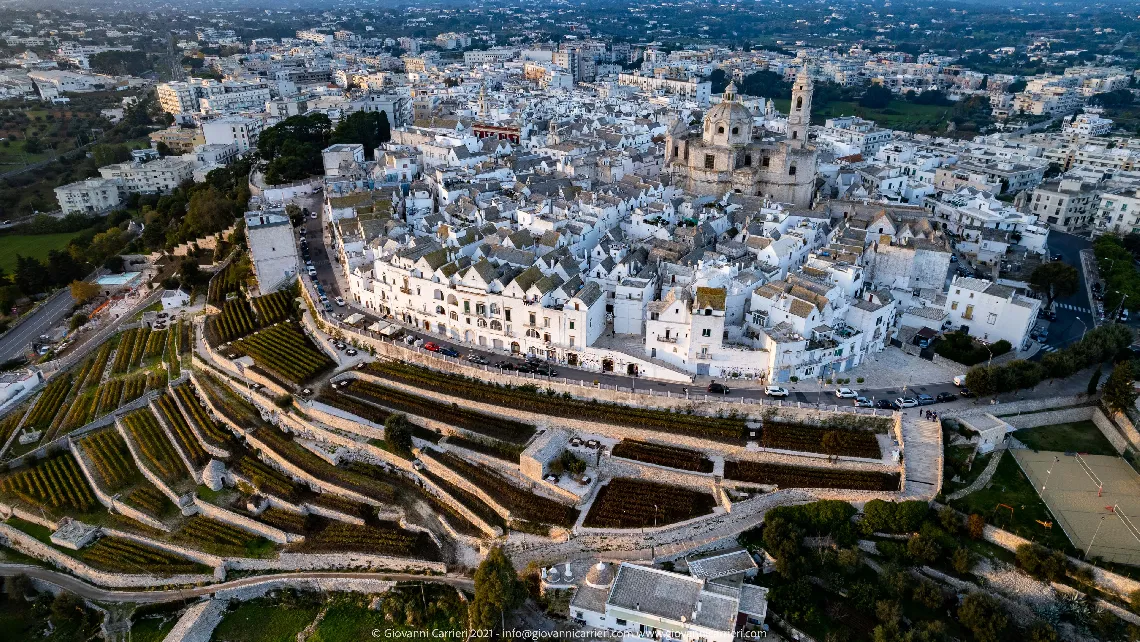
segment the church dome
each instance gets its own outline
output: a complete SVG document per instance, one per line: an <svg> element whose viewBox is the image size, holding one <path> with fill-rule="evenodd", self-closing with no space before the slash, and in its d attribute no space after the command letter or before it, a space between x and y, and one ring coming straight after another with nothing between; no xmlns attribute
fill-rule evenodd
<svg viewBox="0 0 1140 642"><path fill-rule="evenodd" d="M590 568L586 576L586 584L594 588L608 588L612 583L614 579L614 574L610 566L603 562L599 562Z"/></svg>
<svg viewBox="0 0 1140 642"><path fill-rule="evenodd" d="M740 102L735 84L730 84L724 92L722 101L711 108L705 117L703 135L707 143L721 145L747 144L751 139L753 117L750 110Z"/></svg>

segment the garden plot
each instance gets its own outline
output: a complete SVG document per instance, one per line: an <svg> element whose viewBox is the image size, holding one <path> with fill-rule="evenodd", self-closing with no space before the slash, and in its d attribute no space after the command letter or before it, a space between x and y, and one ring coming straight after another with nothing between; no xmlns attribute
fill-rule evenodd
<svg viewBox="0 0 1140 642"><path fill-rule="evenodd" d="M1086 557L1100 557L1107 561L1131 564L1140 564L1140 488L1140 476L1122 459L1116 456L1067 454L1054 451L1013 450L1014 457L1055 518L1054 528L1062 528L1074 545L1086 553Z"/></svg>

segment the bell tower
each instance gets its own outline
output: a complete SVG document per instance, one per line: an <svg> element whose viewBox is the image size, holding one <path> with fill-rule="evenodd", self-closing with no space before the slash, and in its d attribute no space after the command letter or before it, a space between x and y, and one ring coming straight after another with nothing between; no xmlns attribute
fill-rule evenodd
<svg viewBox="0 0 1140 642"><path fill-rule="evenodd" d="M792 91L792 97L788 120L788 140L793 148L803 148L807 141L813 86L806 63L797 76Z"/></svg>

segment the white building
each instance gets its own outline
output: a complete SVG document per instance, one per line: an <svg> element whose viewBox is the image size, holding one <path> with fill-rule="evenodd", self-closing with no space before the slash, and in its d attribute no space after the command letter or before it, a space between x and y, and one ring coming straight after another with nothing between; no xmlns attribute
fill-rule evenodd
<svg viewBox="0 0 1140 642"><path fill-rule="evenodd" d="M120 203L120 187L119 182L113 179L99 178L93 178L57 187L54 191L63 214L101 212L116 208Z"/></svg>
<svg viewBox="0 0 1140 642"><path fill-rule="evenodd" d="M17 403L32 392L39 384L43 383L42 373L38 370L26 369L0 373L0 411Z"/></svg>
<svg viewBox="0 0 1140 642"><path fill-rule="evenodd" d="M243 154L256 146L258 137L262 129L263 122L256 118L241 116L228 116L205 121L202 124L202 131L207 144L235 145L239 153Z"/></svg>
<svg viewBox="0 0 1140 642"><path fill-rule="evenodd" d="M262 295L276 290L297 274L298 258L292 223L283 210L247 212L245 216L247 236L253 270L258 279L259 287Z"/></svg>
<svg viewBox="0 0 1140 642"><path fill-rule="evenodd" d="M860 154L867 159L871 158L883 147L892 141L893 130L878 128L875 123L855 116L843 116L845 117L827 119L823 128L817 131L817 140L830 146L837 157Z"/></svg>
<svg viewBox="0 0 1140 642"><path fill-rule="evenodd" d="M1070 232L1084 228L1090 225L1097 210L1096 203L1098 191L1094 185L1072 178L1063 178L1059 181L1043 183L1034 190L1031 197L1031 212L1036 215L1039 223L1057 231Z"/></svg>
<svg viewBox="0 0 1140 642"><path fill-rule="evenodd" d="M1096 215L1096 226L1098 231L1125 235L1131 233L1140 233L1140 189L1132 191L1122 191L1115 193L1101 193L1099 206Z"/></svg>
<svg viewBox="0 0 1140 642"><path fill-rule="evenodd" d="M185 181L193 180L194 161L180 157L166 157L144 163L135 161L108 165L98 169L104 179L116 180L122 191L129 193L155 194L168 193Z"/></svg>
<svg viewBox="0 0 1140 642"><path fill-rule="evenodd" d="M646 92L655 93L659 92L691 99L702 105L708 105L711 95L711 81L702 81L697 77L685 78L674 78L622 73L618 77L618 85L637 87Z"/></svg>
<svg viewBox="0 0 1140 642"><path fill-rule="evenodd" d="M684 642L733 642L738 630L737 622L742 614L752 627L763 623L767 612L767 588L730 581L722 577L696 577L628 563L620 564L615 575L604 562L590 568L584 585L578 588L570 604L571 617L586 626L609 632L613 638L630 641L668 639Z"/></svg>
<svg viewBox="0 0 1140 642"><path fill-rule="evenodd" d="M1093 137L1106 136L1110 134L1113 127L1113 121L1091 113L1084 113L1074 116L1066 116L1062 128L1062 133L1069 136L1086 138Z"/></svg>
<svg viewBox="0 0 1140 642"><path fill-rule="evenodd" d="M965 330L973 337L989 343L1004 339L1012 345L1014 350L1020 350L1025 346L1041 306L1042 301L1018 295L1012 287L996 284L989 280L955 276L946 296L945 310L954 328Z"/></svg>

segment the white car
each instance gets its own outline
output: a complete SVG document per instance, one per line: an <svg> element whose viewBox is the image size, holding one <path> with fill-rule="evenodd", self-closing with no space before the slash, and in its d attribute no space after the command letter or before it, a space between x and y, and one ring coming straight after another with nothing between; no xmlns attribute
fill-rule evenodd
<svg viewBox="0 0 1140 642"><path fill-rule="evenodd" d="M767 396L774 397L786 397L790 394L787 389L777 386L768 386L763 390Z"/></svg>
<svg viewBox="0 0 1140 642"><path fill-rule="evenodd" d="M897 398L894 402L898 407L903 408L910 408L918 406L918 402L917 399L900 397L901 398Z"/></svg>
<svg viewBox="0 0 1140 642"><path fill-rule="evenodd" d="M345 305L345 301L342 297L338 296L334 298L335 302L338 306L343 306Z"/></svg>
<svg viewBox="0 0 1140 642"><path fill-rule="evenodd" d="M857 397L856 391L846 387L841 387L835 391L836 398L851 399Z"/></svg>

